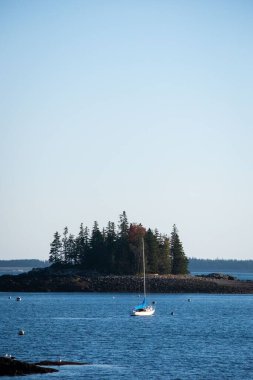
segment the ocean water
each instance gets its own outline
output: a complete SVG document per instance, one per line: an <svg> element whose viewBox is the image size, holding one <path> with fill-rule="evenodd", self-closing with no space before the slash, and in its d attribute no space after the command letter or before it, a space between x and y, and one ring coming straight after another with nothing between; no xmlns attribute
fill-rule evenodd
<svg viewBox="0 0 253 380"><path fill-rule="evenodd" d="M0 276L3 275L18 275L29 271L33 269L29 267L30 268L18 267L20 268L8 267L1 267L0 265Z"/></svg>
<svg viewBox="0 0 253 380"><path fill-rule="evenodd" d="M128 379L213 380L217 379L248 380L253 379L253 295L166 294L149 294L150 301L156 301L156 314L151 317L130 317L130 308L140 302L141 297L135 294L89 293L0 293L0 355L10 354L21 360L32 362L44 360L84 361L90 364L83 366L66 366L58 367L59 373L39 375L28 375L27 379L61 380L68 379L82 379L109 380ZM20 328L25 330L25 336L17 335ZM21 302L16 302L16 296L22 296ZM2 379L14 379L9 376Z"/></svg>

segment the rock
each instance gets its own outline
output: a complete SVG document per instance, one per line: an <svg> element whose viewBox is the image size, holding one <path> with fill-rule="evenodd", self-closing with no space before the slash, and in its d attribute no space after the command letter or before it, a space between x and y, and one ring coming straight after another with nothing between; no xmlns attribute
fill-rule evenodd
<svg viewBox="0 0 253 380"><path fill-rule="evenodd" d="M36 363L34 364L36 365L50 366L55 366L72 365L88 365L89 363L80 362L64 361L61 360L57 361L43 361Z"/></svg>
<svg viewBox="0 0 253 380"><path fill-rule="evenodd" d="M211 274L203 275L200 277L212 278L217 279L232 280L236 280L236 278L230 275L221 273L209 273Z"/></svg>
<svg viewBox="0 0 253 380"><path fill-rule="evenodd" d="M36 374L50 373L54 372L58 372L58 370L51 368L47 368L41 367L35 364L32 364L7 357L0 357L0 376L15 376L19 375Z"/></svg>

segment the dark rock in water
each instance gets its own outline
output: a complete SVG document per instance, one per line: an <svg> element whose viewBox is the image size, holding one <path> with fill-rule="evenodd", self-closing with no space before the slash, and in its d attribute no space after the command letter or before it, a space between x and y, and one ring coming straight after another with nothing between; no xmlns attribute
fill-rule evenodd
<svg viewBox="0 0 253 380"><path fill-rule="evenodd" d="M50 373L54 372L58 372L58 370L51 368L44 368L39 366L35 364L31 364L26 362L19 361L12 358L2 357L0 357L0 376L15 376L19 375L36 374Z"/></svg>
<svg viewBox="0 0 253 380"><path fill-rule="evenodd" d="M236 278L230 275L221 273L209 273L211 274L203 275L201 276L203 277L217 279L232 280L236 280Z"/></svg>
<svg viewBox="0 0 253 380"><path fill-rule="evenodd" d="M35 365L54 366L71 365L86 365L90 363L79 362L75 362L67 361L58 360L60 361L43 361L36 363L35 364Z"/></svg>

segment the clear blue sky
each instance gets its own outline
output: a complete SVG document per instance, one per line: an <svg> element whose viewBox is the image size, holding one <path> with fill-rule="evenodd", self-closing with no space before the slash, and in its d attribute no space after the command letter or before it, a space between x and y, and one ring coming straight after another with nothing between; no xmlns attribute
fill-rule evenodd
<svg viewBox="0 0 253 380"><path fill-rule="evenodd" d="M29 258L47 259L51 241L56 230L62 233L65 226L76 236L81 222L91 228L95 219L102 229L109 220L117 223L119 215L125 209L129 220L168 234L176 223L187 256L202 258L222 258L253 259L253 169L253 48L253 2L249 0L179 0L129 1L0 0L0 198L0 259Z"/></svg>

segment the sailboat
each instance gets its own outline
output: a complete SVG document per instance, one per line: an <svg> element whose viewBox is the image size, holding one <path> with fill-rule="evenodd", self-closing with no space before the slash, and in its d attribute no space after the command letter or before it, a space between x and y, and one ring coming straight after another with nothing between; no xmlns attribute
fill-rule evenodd
<svg viewBox="0 0 253 380"><path fill-rule="evenodd" d="M152 316L155 312L154 302L153 301L152 305L148 305L146 299L146 281L145 266L145 262L144 243L144 239L142 239L142 246L143 266L143 278L144 294L144 298L142 303L134 307L134 308L131 312L131 316Z"/></svg>

